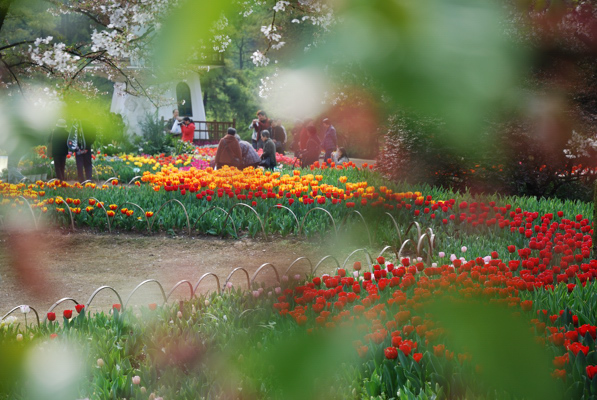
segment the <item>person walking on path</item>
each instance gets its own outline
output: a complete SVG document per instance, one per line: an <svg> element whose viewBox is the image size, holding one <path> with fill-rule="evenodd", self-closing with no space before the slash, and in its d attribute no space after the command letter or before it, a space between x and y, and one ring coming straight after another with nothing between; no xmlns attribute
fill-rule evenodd
<svg viewBox="0 0 597 400"><path fill-rule="evenodd" d="M274 141L270 137L270 132L267 130L263 130L261 133L261 139L264 144L264 148L263 153L261 156L262 161L261 161L260 165L267 169L273 170L276 165L276 147Z"/></svg>
<svg viewBox="0 0 597 400"><path fill-rule="evenodd" d="M328 159L331 159L332 153L334 151L337 149L337 135L336 130L327 117L322 122L325 133L322 145L323 149L325 153L324 158L324 162L328 162Z"/></svg>
<svg viewBox="0 0 597 400"><path fill-rule="evenodd" d="M238 168L242 168L242 152L238 141L235 137L236 133L236 129L232 128L228 128L227 135L220 140L214 161L216 166L218 169L226 165Z"/></svg>
<svg viewBox="0 0 597 400"><path fill-rule="evenodd" d="M67 125L65 119L59 119L56 124L56 126L52 132L49 143L50 147L50 153L54 161L54 166L57 180L65 181L65 165L68 152L67 142L69 134L67 130Z"/></svg>
<svg viewBox="0 0 597 400"><path fill-rule="evenodd" d="M254 119L249 129L253 129L252 140L252 144L255 150L258 150L259 148L263 148L263 142L261 139L261 133L263 130L267 130L271 129L271 120L269 120L265 111L259 110L257 114L258 119Z"/></svg>
<svg viewBox="0 0 597 400"><path fill-rule="evenodd" d="M84 146L78 149L75 154L78 178L79 182L92 179L92 145L95 141L96 137L96 132L92 125L86 121L80 123L80 133L84 138Z"/></svg>

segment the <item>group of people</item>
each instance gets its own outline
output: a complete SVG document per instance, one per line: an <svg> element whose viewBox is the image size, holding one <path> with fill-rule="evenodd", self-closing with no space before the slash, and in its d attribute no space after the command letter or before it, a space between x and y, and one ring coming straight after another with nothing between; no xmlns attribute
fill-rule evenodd
<svg viewBox="0 0 597 400"><path fill-rule="evenodd" d="M300 159L303 167L309 166L319 159L322 149L324 152L324 162L330 161L337 163L349 162L345 148L338 147L337 133L335 128L329 119L325 118L322 122L322 126L324 133L322 142L317 131L317 127L312 119L302 120L297 121L293 129L293 138L292 149L296 157Z"/></svg>
<svg viewBox="0 0 597 400"><path fill-rule="evenodd" d="M304 121L297 121L292 131L293 135L292 149L296 157L300 160L303 167L309 166L319 159L321 150L324 150L324 162L330 160L336 163L348 162L349 160L345 149L338 146L337 133L335 128L329 119L325 118L322 123L324 133L322 142L320 140L315 123L311 118ZM284 127L278 119L269 119L265 111L261 110L257 112L257 119L253 120L249 128L253 130L252 139L252 144L254 149L264 148L265 143L261 138L261 132L268 132L276 148L276 152L284 154L285 149L288 136Z"/></svg>
<svg viewBox="0 0 597 400"><path fill-rule="evenodd" d="M218 168L224 165L234 166L240 168L251 166L260 166L272 170L276 165L276 153L284 154L288 137L286 130L278 119L269 119L265 111L260 110L249 127L252 131L251 144L241 139L234 128L229 128L228 133L220 142L213 165ZM324 151L324 161L331 161L339 164L349 161L345 148L338 148L337 132L329 119L325 118L322 123L324 133L322 142L320 141L315 124L313 120L297 121L293 130L293 138L292 149L295 155L300 162L302 167L307 167L318 161L322 150ZM261 157L256 153L257 149L264 149Z"/></svg>
<svg viewBox="0 0 597 400"><path fill-rule="evenodd" d="M195 129L195 125L190 117L180 118L178 109L173 109L173 117L167 122L166 127L166 131L171 134L175 136L181 135L181 141L189 142L193 143Z"/></svg>
<svg viewBox="0 0 597 400"><path fill-rule="evenodd" d="M65 119L59 119L55 127L50 136L48 144L48 154L52 156L54 163L56 178L62 181L66 179L65 173L66 161L69 151L73 152L75 156L79 183L92 179L92 151L91 147L97 137L91 125L85 121L73 121L70 132Z"/></svg>
<svg viewBox="0 0 597 400"><path fill-rule="evenodd" d="M216 168L222 168L224 165L233 166L240 169L252 166L256 168L260 166L272 170L276 165L276 146L270 135L269 131L263 130L260 135L260 139L263 144L263 152L260 157L253 145L241 139L234 128L229 128L226 136L220 140L213 163Z"/></svg>
<svg viewBox="0 0 597 400"><path fill-rule="evenodd" d="M286 130L279 119L269 119L265 111L259 110L257 113L257 119L254 119L249 127L252 132L252 144L254 149L257 150L265 147L265 141L262 140L261 136L262 132L267 131L269 137L273 142L275 146L275 153L284 154L287 137Z"/></svg>
<svg viewBox="0 0 597 400"><path fill-rule="evenodd" d="M214 167L220 167L226 165L244 168L250 166L261 166L268 169L273 169L276 165L276 153L284 154L288 138L287 131L279 119L270 119L265 111L259 110L248 128L252 130L251 143L240 139L234 128L229 128L226 136L220 140L215 159L212 163ZM322 122L323 136L321 141L315 122L311 119L297 121L292 131L293 139L291 148L303 167L308 167L318 160L323 149L325 162L330 161L337 163L349 162L345 148L338 148L337 132L329 119L325 118ZM191 142L193 141L195 126L190 117L180 118L178 109L173 109L173 118L166 123L166 131L176 136L181 134L181 140ZM257 151L263 148L263 154L259 156Z"/></svg>

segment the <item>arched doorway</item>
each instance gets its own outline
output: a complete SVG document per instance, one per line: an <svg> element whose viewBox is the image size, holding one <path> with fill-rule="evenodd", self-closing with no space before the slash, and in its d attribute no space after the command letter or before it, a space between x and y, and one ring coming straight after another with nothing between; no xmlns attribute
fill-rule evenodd
<svg viewBox="0 0 597 400"><path fill-rule="evenodd" d="M179 114L181 116L192 116L193 112L191 97L191 93L190 88L188 84L184 82L180 82L176 88L176 92Z"/></svg>

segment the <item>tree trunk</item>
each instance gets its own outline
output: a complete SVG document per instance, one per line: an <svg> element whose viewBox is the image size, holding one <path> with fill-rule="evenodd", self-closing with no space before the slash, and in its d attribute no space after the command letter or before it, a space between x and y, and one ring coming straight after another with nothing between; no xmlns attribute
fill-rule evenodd
<svg viewBox="0 0 597 400"><path fill-rule="evenodd" d="M0 0L0 30L2 29L3 23L8 13L10 6L13 2L15 0Z"/></svg>

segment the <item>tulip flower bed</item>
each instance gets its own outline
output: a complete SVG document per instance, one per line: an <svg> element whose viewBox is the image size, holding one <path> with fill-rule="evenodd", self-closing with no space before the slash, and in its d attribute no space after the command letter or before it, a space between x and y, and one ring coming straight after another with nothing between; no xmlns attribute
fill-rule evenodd
<svg viewBox="0 0 597 400"><path fill-rule="evenodd" d="M145 172L141 180L130 186L113 181L106 185L53 183L39 182L33 185L0 185L2 212L25 211L24 197L33 205L34 212L62 226L69 226L72 218L75 227L89 227L102 230L112 227L119 230L148 231L196 231L209 234L235 234L244 231L253 236L260 234L262 221L267 232L305 234L333 235L334 226L341 231L363 231L365 225L353 213L358 210L363 216L373 243L389 243L399 247L406 238L399 235L413 220L434 230L437 245L449 252L460 255L462 246L471 248L469 253L488 255L495 250L504 251L509 245L519 249L531 246L547 246L544 241L549 240L551 252L561 251L556 242L573 240L583 250L580 255L585 259L591 246L591 229L587 217L592 207L588 204L524 198L488 198L482 203L465 194L459 195L425 186L419 191L405 191L411 188L387 187L377 174L366 169L337 168L267 172L250 168L243 171L225 168L219 171L190 169L186 171L171 166L154 173ZM557 220L557 238L545 235ZM576 232L570 239L568 232L571 228ZM415 248L420 237L413 238ZM368 235L359 235L364 241ZM414 251L411 246L404 251Z"/></svg>
<svg viewBox="0 0 597 400"><path fill-rule="evenodd" d="M3 212L26 212L25 199L33 205L32 211L59 224L68 225L72 214L75 225L103 229L108 219L117 230L183 229L187 214L199 232L235 234L233 228L224 225L226 216L209 208L217 206L229 212L236 227L253 235L259 232L259 218L245 207L252 207L265 221L268 231L285 234L299 230L289 208L304 224L306 234L334 230L326 210L338 225L356 209L364 216L376 244L397 243L398 230L414 220L436 233L429 261L417 256L415 247L406 247L399 259L378 258L370 270L359 262L334 274L295 279L273 288L256 287L246 292L228 289L222 296L214 294L174 305L145 307L88 315L83 308L64 314L60 325L53 314L40 328L5 325L0 331L0 368L7 362L21 363L25 353L49 352L67 346L78 349L81 366L73 396L96 398L193 398L200 397L311 398L324 395L333 398L593 398L597 395L596 310L597 261L591 257L592 229L589 204L519 198L492 197L481 200L426 187L417 192L389 186L372 171L350 167L272 172L251 169L185 170L168 165L155 174L147 171L135 185L125 186L113 181L104 186L38 182L34 185L0 185ZM28 398L33 385L13 385L6 379L0 381L0 393L7 398ZM350 229L364 231L361 222L352 216ZM14 367L14 382L29 378Z"/></svg>
<svg viewBox="0 0 597 400"><path fill-rule="evenodd" d="M104 180L112 177L116 177L123 181L128 181L136 176L141 175L145 172L154 172L159 170L163 167L173 166L181 169L181 171L193 168L197 170L204 170L210 166L210 162L214 159L218 147L196 147L192 154L184 153L172 156L167 156L163 154L154 156L148 155L143 155L123 154L109 157L106 155L98 154L94 156L94 165L96 177ZM279 167L291 167L298 163L296 158L276 153L276 159ZM76 171L74 162L70 170ZM261 148L257 154L263 154ZM74 172L70 175L75 176L77 172Z"/></svg>
<svg viewBox="0 0 597 400"><path fill-rule="evenodd" d="M207 147L197 147L192 154L184 153L173 156L167 156L163 154L154 156L146 155L142 155L124 154L116 156L110 156L98 154L94 157L95 176L99 179L106 179L114 177L127 182L137 176L141 175L145 172L154 172L159 170L165 166L174 166L183 169L189 169L192 167L196 169L204 169L209 167L209 163L215 156L217 148Z"/></svg>
<svg viewBox="0 0 597 400"><path fill-rule="evenodd" d="M32 202L34 206L60 224L68 225L72 214L76 226L89 226L101 229L107 228L106 216L116 228L130 230L146 230L150 224L154 229L184 229L188 227L185 212L200 231L213 234L223 232L225 219L221 210L209 210L216 205L226 211L241 203L255 209L259 217L243 209L235 209L231 216L232 222L227 228L230 233L234 233L235 229L248 230L252 236L260 231L260 218L267 224L268 230L285 234L299 231L302 218L315 208L325 208L331 215L322 212L312 213L302 229L305 233L324 232L332 225L330 216L339 222L353 210L382 213L403 205L409 208L420 197L420 193L396 193L383 186L377 188L369 184L365 179L380 179L367 170L337 169L321 170L321 174L295 170L288 173L272 172L249 168L242 171L226 168L216 171L191 169L184 171L174 167L164 167L158 174L144 173L142 181L131 187L119 185L117 181L101 186L93 184L75 185L54 182L47 184L39 182L34 185L3 185L1 189L5 205L24 202L18 196L22 195ZM160 211L162 205L173 200L180 202ZM390 228L392 221L388 218L384 226ZM270 215L279 215L275 220L266 219Z"/></svg>
<svg viewBox="0 0 597 400"><path fill-rule="evenodd" d="M568 269L565 282L553 286L540 284L547 271L556 275L555 266L543 270L533 266L542 249L533 249L501 258L495 253L488 258L458 259L427 265L415 259L387 260L380 256L370 272L357 262L348 270L339 268L335 274L286 281L274 288L255 287L251 292L233 290L172 305L122 309L117 303L111 313L88 314L82 304L60 316L50 312L42 326L21 327L4 323L0 330L0 367L12 366L10 376L0 377L0 394L9 399L30 398L36 390L47 390L41 385L23 385L23 379L34 379L56 367L50 359L63 356L78 366L62 389L71 398L182 398L240 396L255 398L310 398L323 391L331 398L394 397L413 398L591 398L597 394L597 370L595 301L597 259ZM23 359L43 360L39 366Z"/></svg>

